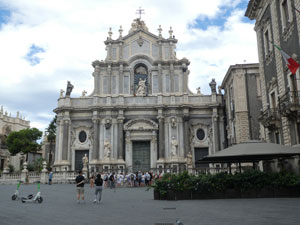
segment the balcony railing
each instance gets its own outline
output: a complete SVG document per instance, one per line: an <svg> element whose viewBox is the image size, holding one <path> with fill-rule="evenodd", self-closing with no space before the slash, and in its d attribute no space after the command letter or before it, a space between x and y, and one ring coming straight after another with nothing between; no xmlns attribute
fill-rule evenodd
<svg viewBox="0 0 300 225"><path fill-rule="evenodd" d="M288 116L292 115L296 112L300 111L300 91L289 91L279 98L280 106L280 112L281 112L283 116Z"/></svg>
<svg viewBox="0 0 300 225"><path fill-rule="evenodd" d="M280 117L279 110L276 108L270 108L261 113L260 118L259 116L259 121L265 126L263 127L274 128L279 128L280 126Z"/></svg>

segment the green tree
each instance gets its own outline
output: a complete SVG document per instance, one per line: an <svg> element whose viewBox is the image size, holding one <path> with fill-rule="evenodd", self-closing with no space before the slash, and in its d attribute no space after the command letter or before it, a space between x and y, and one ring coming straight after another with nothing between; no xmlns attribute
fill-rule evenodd
<svg viewBox="0 0 300 225"><path fill-rule="evenodd" d="M41 149L41 145L37 142L42 136L42 132L40 131L36 128L29 128L18 131L14 131L9 134L6 141L7 146L9 151L10 151L11 155L15 155L21 152L25 154L26 154L26 162L27 160L29 151L30 152L36 152Z"/></svg>
<svg viewBox="0 0 300 225"><path fill-rule="evenodd" d="M57 115L55 115L55 116L48 126L45 131L47 138L47 139L49 143L49 157L48 162L50 166L52 162L52 150L53 146L56 146L54 145L56 138L56 133L57 125L56 121L57 119Z"/></svg>

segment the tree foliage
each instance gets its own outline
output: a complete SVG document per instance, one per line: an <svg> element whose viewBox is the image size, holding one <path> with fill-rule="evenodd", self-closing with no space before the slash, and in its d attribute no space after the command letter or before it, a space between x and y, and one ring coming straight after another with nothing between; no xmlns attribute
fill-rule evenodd
<svg viewBox="0 0 300 225"><path fill-rule="evenodd" d="M57 116L55 116L48 126L45 131L46 132L47 140L51 143L53 143L55 141L56 137L56 133L57 123L56 125Z"/></svg>
<svg viewBox="0 0 300 225"><path fill-rule="evenodd" d="M42 132L40 131L36 128L28 128L18 131L14 131L9 134L6 141L7 146L9 151L10 151L11 155L15 155L21 152L25 154L29 153L30 152L35 152L41 149L41 145L37 142L42 136Z"/></svg>
<svg viewBox="0 0 300 225"><path fill-rule="evenodd" d="M48 166L49 168L52 162L52 153L53 143L54 143L56 139L56 135L57 123L56 124L57 119L57 115L55 115L55 116L48 126L45 131L47 138L47 139L50 144L49 151L50 149L49 154L49 158L48 160L49 166Z"/></svg>

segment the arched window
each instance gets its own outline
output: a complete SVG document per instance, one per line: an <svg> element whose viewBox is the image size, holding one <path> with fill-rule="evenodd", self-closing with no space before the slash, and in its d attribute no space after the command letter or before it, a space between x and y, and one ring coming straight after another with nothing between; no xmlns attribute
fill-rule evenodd
<svg viewBox="0 0 300 225"><path fill-rule="evenodd" d="M135 95L138 96L147 96L148 94L148 71L147 67L143 64L137 64L134 69L134 85Z"/></svg>

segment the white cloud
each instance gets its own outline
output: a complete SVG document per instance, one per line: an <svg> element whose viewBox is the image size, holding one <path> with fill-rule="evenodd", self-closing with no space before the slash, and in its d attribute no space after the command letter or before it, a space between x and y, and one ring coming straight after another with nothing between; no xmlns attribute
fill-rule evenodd
<svg viewBox="0 0 300 225"><path fill-rule="evenodd" d="M215 26L208 26L205 30L190 28L197 18L217 19L225 8L234 7L247 0L210 0L208 5L206 0L146 0L142 1L136 0L129 1L113 0L63 0L42 1L38 0L12 0L8 1L0 0L0 7L11 10L11 17L7 24L3 24L0 33L0 59L1 63L0 78L0 104L14 112L18 110L23 111L32 124L43 130L50 123L60 89L65 89L67 79L71 81L75 87L72 95L79 96L84 89L91 93L93 89L93 82L91 61L104 59L106 54L104 42L110 26L113 30L113 37L117 38L119 26L122 25L126 36L133 19L137 17L135 11L140 6L145 9L146 14L142 16L151 33L157 34L157 28L161 24L163 28L163 35L167 38L169 27L173 26L174 34L178 40L177 51L177 58L187 57L191 62L189 82L190 89L194 91L197 86L201 86L204 92L209 93L209 82L213 76L220 84L227 70L231 64L243 63L244 59L248 62L257 62L256 36L252 24L241 22L246 9L234 9L226 20L223 28ZM40 64L33 66L24 58L33 44L46 50L35 55L42 59Z"/></svg>

